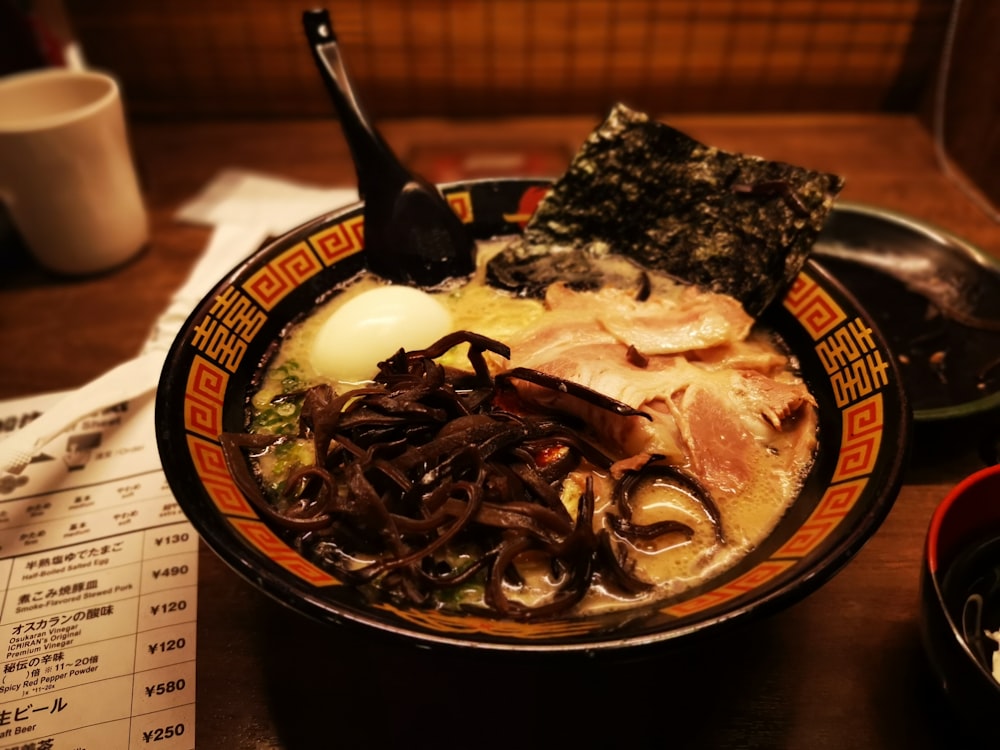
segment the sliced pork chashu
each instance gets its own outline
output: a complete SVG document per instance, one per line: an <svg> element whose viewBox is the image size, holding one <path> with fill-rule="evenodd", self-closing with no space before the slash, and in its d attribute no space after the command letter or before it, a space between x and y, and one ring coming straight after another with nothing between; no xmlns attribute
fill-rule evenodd
<svg viewBox="0 0 1000 750"><path fill-rule="evenodd" d="M546 294L547 315L511 342L510 367L528 367L580 384L642 411L649 417L617 415L560 392L518 382L522 397L539 405L578 416L619 449L623 465L634 465L638 456L659 455L692 471L716 497L739 494L754 472L769 471L778 476L807 461L815 445L814 411L801 407L815 402L803 382L786 372L787 360L751 336L752 320L731 297L688 287L676 294L638 301L622 290L604 289L594 292L577 292L556 284Z"/></svg>

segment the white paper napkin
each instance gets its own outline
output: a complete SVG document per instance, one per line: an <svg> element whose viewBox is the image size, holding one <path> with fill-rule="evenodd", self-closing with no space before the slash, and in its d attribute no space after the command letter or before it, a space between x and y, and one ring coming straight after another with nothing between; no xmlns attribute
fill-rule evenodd
<svg viewBox="0 0 1000 750"><path fill-rule="evenodd" d="M278 178L251 171L232 168L223 170L195 196L179 208L176 215L178 220L190 223L213 225L265 225L273 236L281 234L317 216L357 200L357 191L353 188L324 188Z"/></svg>
<svg viewBox="0 0 1000 750"><path fill-rule="evenodd" d="M80 388L69 392L36 420L0 442L0 473L18 473L50 442L81 419L103 407L134 398L155 388L166 352L183 323L199 301L237 263L259 247L268 237L279 236L307 220L358 200L355 188L323 188L238 169L228 169L221 172L195 196L181 207L176 216L179 221L214 226L210 240L187 280L173 296L169 305L157 320L139 356L125 362Z"/></svg>

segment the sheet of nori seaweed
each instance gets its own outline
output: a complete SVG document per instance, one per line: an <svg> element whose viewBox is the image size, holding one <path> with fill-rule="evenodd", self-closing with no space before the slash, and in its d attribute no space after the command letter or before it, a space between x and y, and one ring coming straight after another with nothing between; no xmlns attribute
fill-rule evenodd
<svg viewBox="0 0 1000 750"><path fill-rule="evenodd" d="M605 121L589 135L564 175L558 179L525 228L521 246L511 248L508 257L542 254L554 247L600 245L679 278L738 298L750 314L756 316L797 276L844 183L840 177L753 156L730 153L703 144L673 128L618 103ZM505 262L502 255L493 262Z"/></svg>

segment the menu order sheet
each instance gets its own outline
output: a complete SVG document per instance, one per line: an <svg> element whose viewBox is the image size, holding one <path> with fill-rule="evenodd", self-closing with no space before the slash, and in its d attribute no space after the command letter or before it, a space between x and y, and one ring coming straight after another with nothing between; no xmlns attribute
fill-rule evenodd
<svg viewBox="0 0 1000 750"><path fill-rule="evenodd" d="M0 750L109 750L145 748L188 750L195 747L195 679L198 537L169 490L158 458L153 421L154 399L153 395L111 406L84 419L49 444L20 474L0 476L0 587L3 591L0 630L4 673L0 683ZM0 438L6 438L39 415L59 394L0 402Z"/></svg>

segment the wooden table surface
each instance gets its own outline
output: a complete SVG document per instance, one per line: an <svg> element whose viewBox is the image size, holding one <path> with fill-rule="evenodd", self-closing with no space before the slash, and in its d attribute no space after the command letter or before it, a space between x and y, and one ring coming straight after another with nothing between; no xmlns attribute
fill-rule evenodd
<svg viewBox="0 0 1000 750"><path fill-rule="evenodd" d="M625 661L516 659L423 650L368 633L314 624L257 592L203 547L200 562L197 665L197 735L199 748L278 748L431 746L638 746L710 748L950 748L963 746L925 662L918 633L918 581L923 539L931 513L950 486L984 464L978 449L987 420L918 429L902 490L884 525L846 568L814 594L780 613L679 653L639 655ZM0 399L77 386L138 352L153 323L206 245L208 229L176 223L173 213L221 168L236 166L328 186L354 185L353 169L337 124L333 122L163 123L133 125L132 136L152 220L152 241L134 261L112 273L87 279L58 279L36 268L10 238L0 250ZM842 197L900 211L945 228L1000 258L1000 227L940 170L928 132L912 116L841 116L670 117L671 123L708 143L842 174L848 182ZM525 144L575 150L596 121L576 118L458 124L429 120L383 123L382 132L404 158L422 149L476 147L512 152Z"/></svg>

